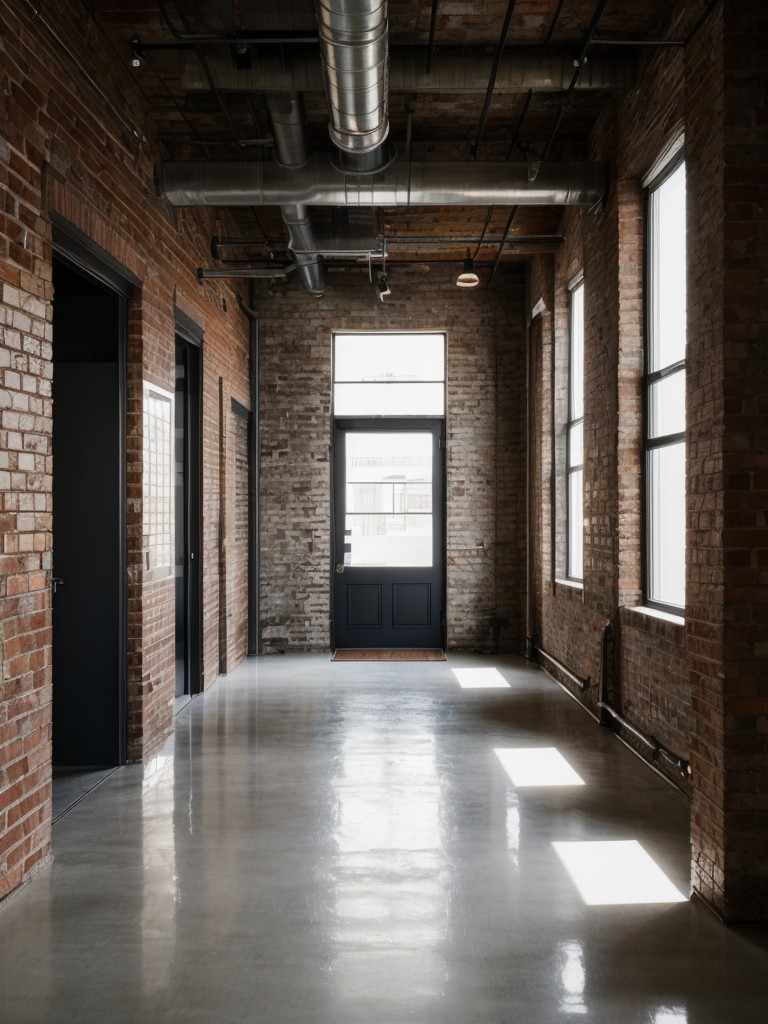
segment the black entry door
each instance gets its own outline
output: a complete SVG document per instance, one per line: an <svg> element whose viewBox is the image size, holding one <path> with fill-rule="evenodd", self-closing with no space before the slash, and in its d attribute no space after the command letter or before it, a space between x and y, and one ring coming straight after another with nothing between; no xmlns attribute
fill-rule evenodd
<svg viewBox="0 0 768 1024"><path fill-rule="evenodd" d="M196 694L201 690L200 558L200 349L177 335L176 347L175 424L175 641L176 675L175 696L179 698Z"/></svg>
<svg viewBox="0 0 768 1024"><path fill-rule="evenodd" d="M443 422L437 420L336 420L334 436L334 545L333 602L334 646L338 648L440 648L443 643L444 599L444 515Z"/></svg>

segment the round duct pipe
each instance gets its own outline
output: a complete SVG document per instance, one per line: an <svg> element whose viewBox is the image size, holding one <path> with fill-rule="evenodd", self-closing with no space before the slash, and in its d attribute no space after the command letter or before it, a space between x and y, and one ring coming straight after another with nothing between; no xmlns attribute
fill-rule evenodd
<svg viewBox="0 0 768 1024"><path fill-rule="evenodd" d="M389 131L387 109L388 41L387 0L316 0L316 14L318 22L326 91L330 114L329 134L333 142L341 151L354 154L374 152L385 142Z"/></svg>

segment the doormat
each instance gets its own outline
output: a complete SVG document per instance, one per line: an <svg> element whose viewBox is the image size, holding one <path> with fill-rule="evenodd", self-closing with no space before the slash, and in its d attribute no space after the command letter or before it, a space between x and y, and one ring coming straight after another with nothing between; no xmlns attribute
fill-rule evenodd
<svg viewBox="0 0 768 1024"><path fill-rule="evenodd" d="M441 649L341 649L334 652L331 661L366 661L371 662L400 661L414 662L437 661L446 661L445 654Z"/></svg>

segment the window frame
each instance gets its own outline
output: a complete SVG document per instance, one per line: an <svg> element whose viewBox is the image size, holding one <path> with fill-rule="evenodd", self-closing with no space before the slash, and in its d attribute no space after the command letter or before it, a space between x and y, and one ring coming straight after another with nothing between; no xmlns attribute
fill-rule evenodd
<svg viewBox="0 0 768 1024"><path fill-rule="evenodd" d="M565 503L566 511L565 534L565 577L567 581L584 585L584 514L583 505L584 483L584 388L585 332L584 318L585 298L584 276L582 272L568 285L568 360L567 383L567 416L565 426ZM580 574L574 571L572 537L574 522L571 482L576 473L581 477L581 512L580 516L581 538L580 552L581 556ZM579 416L574 403L574 352L577 335L574 329L575 292L580 292L581 321L579 334L581 363L581 407ZM581 460L575 464L572 455L572 441L574 433L581 428Z"/></svg>
<svg viewBox="0 0 768 1024"><path fill-rule="evenodd" d="M654 596L656 551L653 533L655 502L652 467L653 453L681 445L684 464L686 453L686 429L664 433L652 432L654 416L653 405L654 386L679 374L683 375L684 397L687 364L685 355L651 370L652 358L655 354L655 340L656 316L654 286L656 267L656 221L652 207L652 197L681 166L685 167L685 155L681 144L667 161L644 182L646 227L644 252L645 296L644 308L645 320L644 343L643 408L643 457L642 462L643 564L642 587L644 606L682 618L685 614L686 606ZM685 354L687 346L687 314L684 326L686 337L683 348ZM685 593L685 544L682 587ZM683 510L683 536L686 528L684 503ZM685 247L687 287L687 241Z"/></svg>

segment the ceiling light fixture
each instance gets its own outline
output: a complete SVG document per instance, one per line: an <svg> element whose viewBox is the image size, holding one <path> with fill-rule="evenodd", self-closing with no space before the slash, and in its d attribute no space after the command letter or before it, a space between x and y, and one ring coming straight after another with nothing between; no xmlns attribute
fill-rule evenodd
<svg viewBox="0 0 768 1024"><path fill-rule="evenodd" d="M467 259L464 260L462 272L458 276L456 280L456 286L462 288L471 288L476 287L479 283L479 278L474 269L474 263L468 252Z"/></svg>

